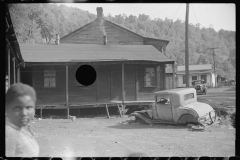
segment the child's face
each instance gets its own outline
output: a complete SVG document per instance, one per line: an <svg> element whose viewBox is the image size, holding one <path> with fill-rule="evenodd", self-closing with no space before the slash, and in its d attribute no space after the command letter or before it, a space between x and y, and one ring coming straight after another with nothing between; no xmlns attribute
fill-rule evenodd
<svg viewBox="0 0 240 160"><path fill-rule="evenodd" d="M35 113L35 103L33 99L30 96L26 95L24 96L22 96L15 99L10 103L8 104L6 112L7 114L7 116L12 123L21 128L22 127L28 125L32 118L34 117Z"/></svg>

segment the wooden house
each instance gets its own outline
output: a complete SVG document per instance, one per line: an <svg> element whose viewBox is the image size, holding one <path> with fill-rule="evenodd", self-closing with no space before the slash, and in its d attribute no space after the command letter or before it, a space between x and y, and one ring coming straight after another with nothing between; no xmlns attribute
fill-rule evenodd
<svg viewBox="0 0 240 160"><path fill-rule="evenodd" d="M215 76L212 65L210 64L203 64L199 65L189 65L189 86L192 86L192 81L197 80L204 80L205 84L209 87L215 87L215 77L217 77L217 75ZM186 66L178 66L177 69L178 83L178 87L186 87L185 67Z"/></svg>
<svg viewBox="0 0 240 160"><path fill-rule="evenodd" d="M18 41L16 37L12 22L9 10L8 5L6 5L5 22L6 26L5 31L5 39L6 45L5 60L6 64L5 71L5 82L6 90L13 84L20 81L20 66L25 64L24 63L23 58L22 58Z"/></svg>
<svg viewBox="0 0 240 160"><path fill-rule="evenodd" d="M150 104L154 99L153 92L165 89L165 65L170 64L174 65L174 60L170 59L164 55L166 52L166 47L169 42L168 40L164 40L144 37L133 32L125 28L111 22L103 18L103 11L100 6L97 10L97 18L93 21L67 35L63 36L59 41L57 34L56 44L20 44L21 52L25 62L25 68L21 68L21 82L30 84L36 89L38 98L37 105L37 109L67 109L67 113L72 115L77 113L75 111L71 113L71 109L78 108L110 106L122 105L123 106L135 104ZM97 73L97 77L94 83L89 86L83 86L76 80L75 75L78 68L83 65L89 65L93 67ZM80 76L89 76L88 73L84 73Z"/></svg>

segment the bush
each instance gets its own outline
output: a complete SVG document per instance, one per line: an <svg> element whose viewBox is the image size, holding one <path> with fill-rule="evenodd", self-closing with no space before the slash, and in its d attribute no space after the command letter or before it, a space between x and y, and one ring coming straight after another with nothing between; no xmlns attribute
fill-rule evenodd
<svg viewBox="0 0 240 160"><path fill-rule="evenodd" d="M230 115L231 121L232 126L235 128L235 120L236 112L235 112Z"/></svg>

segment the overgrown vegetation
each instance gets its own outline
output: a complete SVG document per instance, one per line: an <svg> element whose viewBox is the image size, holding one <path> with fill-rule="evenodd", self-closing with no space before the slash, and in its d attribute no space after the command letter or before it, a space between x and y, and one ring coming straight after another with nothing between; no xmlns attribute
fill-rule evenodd
<svg viewBox="0 0 240 160"><path fill-rule="evenodd" d="M16 34L20 42L49 43L53 40L56 33L60 34L61 37L75 30L92 21L96 18L96 15L92 14L87 11L84 11L80 9L69 7L63 5L40 3L25 4L21 3L22 4L10 4L10 10L13 23ZM194 25L189 23L189 51L190 57L189 64L213 64L213 59L212 61L213 53L207 48L214 47L220 47L215 50L216 71L218 75L225 76L229 79L234 79L236 70L236 52L235 31L227 31L222 29L217 32L214 29L201 27L201 24ZM174 21L170 19L151 19L148 15L142 14L138 15L138 17L133 15L127 16L123 14L112 16L109 14L104 18L143 36L171 40L167 47L167 53L165 55L176 60L177 65L184 65L185 43L185 24L183 21L179 20Z"/></svg>
<svg viewBox="0 0 240 160"><path fill-rule="evenodd" d="M231 126L235 127L235 120L236 112L235 110L233 111L229 109L225 106L225 107L220 106L217 104L211 101L208 101L205 99L198 98L197 100L200 102L206 103L210 105L216 112L218 117L221 118L222 124L229 125L233 125Z"/></svg>

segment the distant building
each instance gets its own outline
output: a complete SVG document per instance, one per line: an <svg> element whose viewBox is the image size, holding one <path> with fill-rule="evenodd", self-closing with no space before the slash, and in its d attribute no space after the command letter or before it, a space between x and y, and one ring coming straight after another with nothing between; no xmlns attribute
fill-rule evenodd
<svg viewBox="0 0 240 160"><path fill-rule="evenodd" d="M192 86L192 81L195 80L204 80L205 84L209 87L215 87L215 78L213 69L211 64L204 64L202 65L189 65L189 86ZM178 80L177 87L186 87L185 67L186 66L178 66L176 71Z"/></svg>

